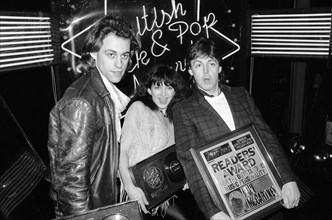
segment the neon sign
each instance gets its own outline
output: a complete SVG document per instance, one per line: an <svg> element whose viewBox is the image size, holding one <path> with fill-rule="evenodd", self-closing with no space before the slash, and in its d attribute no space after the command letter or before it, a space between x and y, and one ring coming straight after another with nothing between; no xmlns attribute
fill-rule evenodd
<svg viewBox="0 0 332 220"><path fill-rule="evenodd" d="M172 0L172 10L170 14L165 11L160 9L160 14L158 20L158 13L156 7L153 8L152 14L147 14L145 6L142 7L143 15L140 17L136 15L136 22L139 36L143 36L149 32L151 32L151 38L152 44L149 52L143 50L135 55L137 62L130 71L131 72L140 67L140 64L144 65L148 65L150 61L149 53L155 57L160 57L167 53L172 53L171 49L167 43L160 43L166 29L166 31L177 33L176 40L178 40L179 45L183 45L183 39L185 35L189 35L196 36L200 34L204 31L206 37L209 38L210 32L214 32L227 41L235 46L236 49L223 57L223 60L235 53L240 49L239 45L234 42L218 31L214 26L216 26L218 22L214 13L210 13L206 16L203 17L203 22L199 23L200 17L197 15L197 20L190 23L186 22L187 19L180 20L186 17L186 10L184 10L183 5L180 3L175 4L175 0ZM179 59L175 63L175 69L183 71L185 70L184 65ZM200 5L197 6L197 13L199 16ZM150 26L148 20L152 20ZM201 4L199 0L197 4Z"/></svg>
<svg viewBox="0 0 332 220"><path fill-rule="evenodd" d="M188 18L188 15L182 3L178 3L174 0L171 0L171 11L168 12L162 9L159 10L154 6L151 12L147 11L146 6L142 5L142 14L136 16L136 23L139 35L145 38L150 36L152 42L148 49L143 50L135 54L136 61L129 72L133 72L141 67L149 65L151 58L159 58L167 54L175 53L178 51L171 51L175 49L179 50L179 47L173 48L165 41L165 35L169 36L170 33L175 35L174 39L166 39L169 41L178 42L178 45L182 45L185 37L187 39L200 35L205 35L208 39L212 33L217 35L222 39L230 44L235 48L224 56L223 60L240 50L239 45L217 30L218 26L218 21L214 13L211 12L201 18L200 15L201 6L200 5L201 1L197 1L196 12L196 20L192 21ZM74 39L90 29L93 24L92 24L73 36L70 36L61 46L63 50L75 57L81 58L75 51L75 48L69 49L65 47L69 42L73 46ZM183 60L175 60L174 63L168 65L175 65L175 69L178 70L185 71L185 66ZM104 3L104 13L107 14L107 1L105 0ZM73 70L75 63L75 58L71 59ZM67 28L68 34L73 33ZM74 20L71 24L77 23Z"/></svg>

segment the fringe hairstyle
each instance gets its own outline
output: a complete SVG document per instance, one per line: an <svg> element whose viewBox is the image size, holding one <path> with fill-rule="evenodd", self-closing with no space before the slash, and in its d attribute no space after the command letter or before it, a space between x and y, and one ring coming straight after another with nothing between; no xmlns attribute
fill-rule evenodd
<svg viewBox="0 0 332 220"><path fill-rule="evenodd" d="M164 84L168 86L172 86L175 90L175 94L173 98L167 107L166 112L169 119L171 121L173 120L172 107L174 104L180 101L186 97L188 93L188 88L186 83L181 75L170 66L160 64L151 68L145 75L142 80L140 84L136 89L134 96L128 106L132 104L133 102L137 101L141 101L153 111L159 111L158 106L154 102L151 95L148 93L148 89L155 84Z"/></svg>

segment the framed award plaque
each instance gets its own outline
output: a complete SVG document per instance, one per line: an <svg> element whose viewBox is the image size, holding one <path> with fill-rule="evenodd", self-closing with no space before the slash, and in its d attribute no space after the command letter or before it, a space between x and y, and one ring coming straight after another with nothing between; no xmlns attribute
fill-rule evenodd
<svg viewBox="0 0 332 220"><path fill-rule="evenodd" d="M217 207L226 207L229 216L234 220L251 219L257 219L276 209L281 208L281 180L277 170L258 133L253 125L249 125L233 131L217 140L209 144L197 149L191 148L190 150L196 164Z"/></svg>
<svg viewBox="0 0 332 220"><path fill-rule="evenodd" d="M142 189L150 205L146 205L149 210L157 206L175 194L179 190L184 186L185 182L185 178L183 169L178 160L176 156L175 145L171 145L173 146L167 148L160 152L138 163L134 166L130 167L135 184Z"/></svg>
<svg viewBox="0 0 332 220"><path fill-rule="evenodd" d="M67 216L59 218L53 219L51 220L142 220L143 218L142 214L139 207L137 200L133 200L135 201L127 201L122 203L118 203L113 205L101 207L96 209L87 211L83 213L72 215Z"/></svg>

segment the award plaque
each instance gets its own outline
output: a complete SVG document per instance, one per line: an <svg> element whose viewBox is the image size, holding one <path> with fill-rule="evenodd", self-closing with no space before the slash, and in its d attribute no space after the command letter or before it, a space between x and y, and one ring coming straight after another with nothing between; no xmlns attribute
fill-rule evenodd
<svg viewBox="0 0 332 220"><path fill-rule="evenodd" d="M175 194L179 190L184 186L185 182L185 178L183 169L179 162L177 158L174 144L160 152L138 163L134 166L130 167L135 184L142 189L149 203L150 204L146 206L149 210L157 206Z"/></svg>
<svg viewBox="0 0 332 220"><path fill-rule="evenodd" d="M79 214L67 216L60 218L52 219L55 220L142 220L143 218L142 214L139 208L139 206L137 200L133 200L135 201L129 201L108 206L102 207Z"/></svg>
<svg viewBox="0 0 332 220"><path fill-rule="evenodd" d="M226 208L229 216L233 219L239 220L246 219L257 219L262 217L273 210L281 208L281 180L279 174L258 133L253 125L249 125L233 131L213 142L197 149L191 148L190 150L195 162L216 205L222 209L222 206Z"/></svg>

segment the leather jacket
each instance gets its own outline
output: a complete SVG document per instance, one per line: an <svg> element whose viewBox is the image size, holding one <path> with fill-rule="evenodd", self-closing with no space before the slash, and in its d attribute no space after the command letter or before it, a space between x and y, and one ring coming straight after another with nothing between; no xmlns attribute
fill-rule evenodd
<svg viewBox="0 0 332 220"><path fill-rule="evenodd" d="M56 213L58 215L63 216L81 213L96 208L117 203L119 188L118 190L117 178L119 155L119 146L116 138L115 123L115 115L114 104L102 80L99 72L95 68L78 79L68 88L63 96L51 111L49 121L49 132L48 147L50 163L50 179L51 183L50 196L54 200Z"/></svg>

